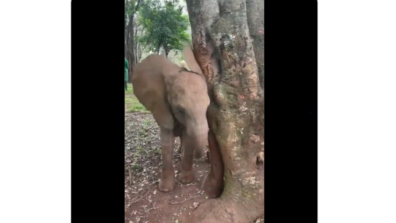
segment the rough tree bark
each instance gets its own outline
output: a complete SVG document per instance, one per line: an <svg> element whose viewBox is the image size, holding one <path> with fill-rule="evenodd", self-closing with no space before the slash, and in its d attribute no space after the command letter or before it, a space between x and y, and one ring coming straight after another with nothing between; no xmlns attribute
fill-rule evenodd
<svg viewBox="0 0 396 223"><path fill-rule="evenodd" d="M191 23L194 54L207 80L211 104L208 109L209 135L209 148L211 155L211 169L203 184L203 188L210 197L214 198L200 205L193 214L189 222L200 223L218 223L222 222L237 223L250 223L264 214L264 100L263 86L264 68L263 38L257 35L263 28L263 13L259 12L260 7L264 8L263 0L206 0L187 0L187 6Z"/></svg>
<svg viewBox="0 0 396 223"><path fill-rule="evenodd" d="M260 80L260 84L261 88L264 88L264 31L264 0L246 0L247 16L247 20L249 28L250 35L253 41L253 46L257 64L258 68L258 72Z"/></svg>

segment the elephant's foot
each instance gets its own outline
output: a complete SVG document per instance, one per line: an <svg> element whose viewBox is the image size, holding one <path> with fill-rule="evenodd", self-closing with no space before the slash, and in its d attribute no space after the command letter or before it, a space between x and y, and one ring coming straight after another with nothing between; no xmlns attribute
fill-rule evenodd
<svg viewBox="0 0 396 223"><path fill-rule="evenodd" d="M179 181L184 184L187 184L193 182L195 178L194 173L192 170L190 171L181 171L181 173L179 177Z"/></svg>
<svg viewBox="0 0 396 223"><path fill-rule="evenodd" d="M172 171L163 171L162 174L162 176L159 183L158 189L163 192L169 192L173 190L174 189L175 181L174 176L174 172Z"/></svg>

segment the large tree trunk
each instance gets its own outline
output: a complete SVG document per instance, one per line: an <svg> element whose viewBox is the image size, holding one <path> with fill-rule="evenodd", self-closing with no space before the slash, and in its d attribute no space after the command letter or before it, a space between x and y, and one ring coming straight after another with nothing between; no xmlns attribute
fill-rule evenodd
<svg viewBox="0 0 396 223"><path fill-rule="evenodd" d="M264 106L263 82L264 71L259 69L264 67L261 39L257 34L257 30L261 28L263 14L257 12L260 8L251 4L263 4L263 0L255 0L247 4L244 0L232 0L228 1L216 0L187 0L187 4L192 31L194 54L207 80L211 104L208 109L209 135L209 148L211 155L211 170L203 184L204 189L211 198L221 196L217 199L212 199L200 205L192 215L190 222L199 223L218 223L222 222L237 223L250 223L264 214Z"/></svg>

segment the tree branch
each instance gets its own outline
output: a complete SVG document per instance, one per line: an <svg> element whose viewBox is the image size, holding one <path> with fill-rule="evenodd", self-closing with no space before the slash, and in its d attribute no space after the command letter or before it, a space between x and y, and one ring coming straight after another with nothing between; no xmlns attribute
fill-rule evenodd
<svg viewBox="0 0 396 223"><path fill-rule="evenodd" d="M143 1L144 0L138 0L136 4L135 11L134 10L135 14L139 9Z"/></svg>

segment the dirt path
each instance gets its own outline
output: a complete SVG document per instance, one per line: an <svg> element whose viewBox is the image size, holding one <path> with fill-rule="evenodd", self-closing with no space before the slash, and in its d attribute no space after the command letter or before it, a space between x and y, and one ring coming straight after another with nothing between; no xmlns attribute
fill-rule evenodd
<svg viewBox="0 0 396 223"><path fill-rule="evenodd" d="M206 195L198 188L201 182L208 171L210 166L207 160L195 160L194 164L197 180L191 184L185 185L178 183L173 192L165 193L158 191L157 186L158 177L162 166L159 133L158 127L150 113L126 113L125 120L125 131L126 135L125 142L125 223L183 223L189 213L201 203L207 199ZM174 157L174 164L176 172L176 180L178 176L180 161L180 156L176 151L180 144L179 139L176 139Z"/></svg>
<svg viewBox="0 0 396 223"><path fill-rule="evenodd" d="M207 199L206 195L199 188L203 179L210 168L210 165L206 158L199 160L194 160L194 169L197 179L191 184L185 185L178 183L174 190L169 193L160 192L157 188L159 176L162 167L160 146L159 129L151 114L147 112L135 112L133 113L125 113L125 223L193 223L188 221L189 214L203 202ZM180 144L179 138L177 138L175 143L174 156L174 164L177 181L179 172L180 160L180 156L176 151ZM264 218L260 218L253 223L264 223Z"/></svg>

